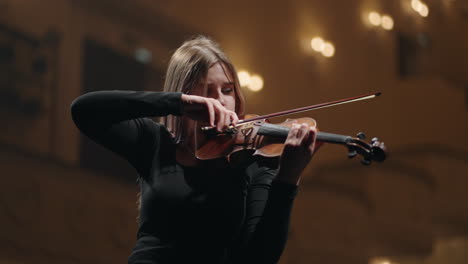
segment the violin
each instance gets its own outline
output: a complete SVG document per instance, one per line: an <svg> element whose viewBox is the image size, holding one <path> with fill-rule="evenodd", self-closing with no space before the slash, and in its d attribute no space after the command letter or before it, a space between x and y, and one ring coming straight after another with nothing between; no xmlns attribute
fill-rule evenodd
<svg viewBox="0 0 468 264"><path fill-rule="evenodd" d="M224 131L219 132L213 127L202 127L201 130L205 134L206 138L203 143L198 146L195 152L195 156L200 160L211 160L226 157L229 161L238 160L242 157L249 156L260 156L268 158L273 158L278 157L282 154L284 147L284 143L290 129L294 123L307 123L309 126L316 127L316 122L314 119L307 117L296 119L289 119L279 124L272 124L268 122L268 118L294 113L312 110L360 100L370 99L380 95L380 93L375 93L326 103L289 110L262 116L254 115L246 115L243 120L240 120L236 126L231 126ZM355 137L318 131L316 137L317 142L323 142L344 145L348 150L347 158L352 158L358 155L362 156L361 163L368 166L372 161L383 162L386 158L387 154L385 144L375 137L371 139L370 143L365 141L366 136L363 132L359 132Z"/></svg>

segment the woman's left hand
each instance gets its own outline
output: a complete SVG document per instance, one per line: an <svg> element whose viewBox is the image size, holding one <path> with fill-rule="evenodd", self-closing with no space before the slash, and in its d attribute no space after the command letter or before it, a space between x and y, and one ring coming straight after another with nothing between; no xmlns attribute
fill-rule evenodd
<svg viewBox="0 0 468 264"><path fill-rule="evenodd" d="M287 137L282 155L281 155L279 168L276 180L298 185L300 181L301 173L310 161L312 157L321 144L321 142L316 142L317 129L305 123L300 124L294 124L290 130Z"/></svg>

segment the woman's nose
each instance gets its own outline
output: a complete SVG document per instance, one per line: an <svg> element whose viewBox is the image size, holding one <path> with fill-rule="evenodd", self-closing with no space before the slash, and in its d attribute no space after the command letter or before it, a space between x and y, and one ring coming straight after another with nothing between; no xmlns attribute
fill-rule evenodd
<svg viewBox="0 0 468 264"><path fill-rule="evenodd" d="M218 92L217 94L216 92L216 96L215 99L219 101L224 107L225 105L225 101L226 103L224 96L222 92Z"/></svg>
<svg viewBox="0 0 468 264"><path fill-rule="evenodd" d="M226 106L225 101L221 96L220 99L217 100L224 106Z"/></svg>

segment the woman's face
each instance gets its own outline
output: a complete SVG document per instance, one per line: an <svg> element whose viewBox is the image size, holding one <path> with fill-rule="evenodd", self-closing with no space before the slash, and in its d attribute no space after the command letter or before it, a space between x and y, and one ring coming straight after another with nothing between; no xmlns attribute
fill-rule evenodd
<svg viewBox="0 0 468 264"><path fill-rule="evenodd" d="M218 100L225 108L231 111L235 111L236 107L236 96L234 79L231 75L227 68L223 67L221 63L217 63L209 68L205 79L197 85L191 94L200 96L204 96ZM201 126L209 126L209 122L197 122L183 116L182 124L184 131L184 140L186 145L196 147L196 142L197 140L201 145L203 141L203 135L197 132ZM206 94L203 92L206 86Z"/></svg>
<svg viewBox="0 0 468 264"><path fill-rule="evenodd" d="M202 85L206 85L206 97L212 98L217 100L227 109L231 111L235 111L236 105L236 97L234 80L229 71L220 63L216 63L211 67L209 69L205 81Z"/></svg>

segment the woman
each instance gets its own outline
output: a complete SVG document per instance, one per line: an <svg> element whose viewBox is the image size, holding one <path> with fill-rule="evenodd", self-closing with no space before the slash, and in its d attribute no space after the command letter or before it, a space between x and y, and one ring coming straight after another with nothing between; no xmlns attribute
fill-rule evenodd
<svg viewBox="0 0 468 264"><path fill-rule="evenodd" d="M195 157L194 150L201 137L199 131L200 126L210 125L221 131L236 123L244 110L244 101L234 67L215 42L205 37L198 37L184 43L173 55L168 68L163 92L104 91L88 93L77 98L71 105L72 118L81 131L96 142L127 159L138 172L141 191L141 204L137 242L127 262L136 263L277 263L286 243L291 210L301 173L310 160L314 152L316 129L305 124L296 124L290 131L277 170L264 165L256 160L244 166L234 168L218 162L202 162ZM148 118L154 116L163 117L164 125L154 122Z"/></svg>

